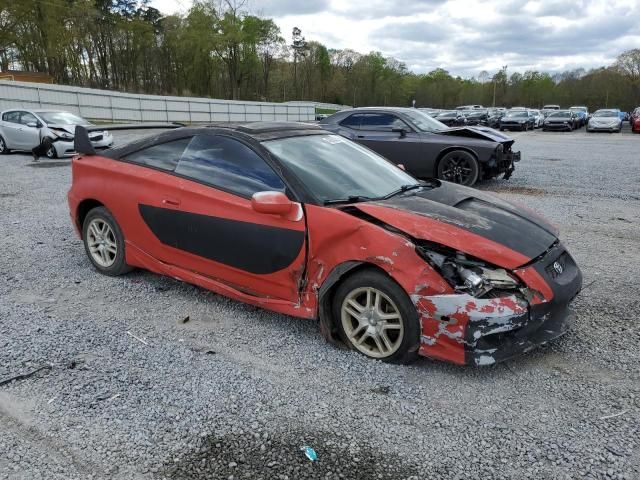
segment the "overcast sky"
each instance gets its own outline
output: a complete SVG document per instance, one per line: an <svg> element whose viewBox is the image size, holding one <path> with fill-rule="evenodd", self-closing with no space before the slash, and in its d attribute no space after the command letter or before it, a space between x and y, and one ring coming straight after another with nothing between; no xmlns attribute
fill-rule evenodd
<svg viewBox="0 0 640 480"><path fill-rule="evenodd" d="M586 69L610 64L624 50L640 47L640 0L360 0L247 0L248 11L273 18L288 41L294 26L300 27L306 39L319 41L329 48L349 48L364 53L376 50L404 62L410 70L421 73L441 67L456 75L467 77L476 76L484 69L492 73L507 64L510 72L535 69L552 73L581 67ZM165 13L185 13L191 4L191 0L151 0L151 4Z"/></svg>

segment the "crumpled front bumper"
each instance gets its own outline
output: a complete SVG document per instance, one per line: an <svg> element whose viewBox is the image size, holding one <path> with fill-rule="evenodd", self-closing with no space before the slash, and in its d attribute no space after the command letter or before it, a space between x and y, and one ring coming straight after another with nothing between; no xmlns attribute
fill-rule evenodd
<svg viewBox="0 0 640 480"><path fill-rule="evenodd" d="M527 285L519 292L500 297L479 299L465 293L449 295L423 296L416 294L411 297L420 314L422 329L420 353L426 356L459 364L478 365L488 365L505 360L546 343L566 333L575 316L570 306L571 302L580 291L582 284L581 272L566 250L559 243L536 263L513 272ZM562 273L552 273L555 263L561 264Z"/></svg>
<svg viewBox="0 0 640 480"><path fill-rule="evenodd" d="M503 177L505 179L509 179L512 174L515 170L515 162L519 162L521 159L521 152L517 152L509 151L506 152L502 151L497 151L495 159L495 165L494 169L496 174L504 174Z"/></svg>

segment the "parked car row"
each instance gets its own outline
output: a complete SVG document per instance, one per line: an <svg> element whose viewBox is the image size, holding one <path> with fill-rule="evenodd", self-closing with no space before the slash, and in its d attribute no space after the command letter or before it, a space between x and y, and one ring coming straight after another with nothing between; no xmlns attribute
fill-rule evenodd
<svg viewBox="0 0 640 480"><path fill-rule="evenodd" d="M544 131L572 131L586 126L586 131L590 133L599 131L620 132L624 121L629 121L633 132L640 133L640 112L637 107L632 114L616 109L599 109L591 115L587 106L573 106L563 109L557 104L547 104L541 110L522 107L513 107L509 109L499 107L485 108L480 105L468 105L458 107L454 110L423 108L421 110L449 127L472 126L486 126L503 131L507 130L511 131L515 130L524 131L540 128Z"/></svg>

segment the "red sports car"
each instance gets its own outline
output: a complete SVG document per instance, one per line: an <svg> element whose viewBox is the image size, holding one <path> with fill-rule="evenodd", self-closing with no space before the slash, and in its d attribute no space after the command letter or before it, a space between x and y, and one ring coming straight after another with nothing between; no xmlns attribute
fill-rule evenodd
<svg viewBox="0 0 640 480"><path fill-rule="evenodd" d="M134 267L145 268L263 308L303 318L318 319L324 337L341 342L371 358L406 364L420 355L461 364L487 365L548 342L564 333L572 316L570 303L581 289L581 271L559 240L556 229L537 215L484 192L436 180L421 182L367 148L311 125L284 123L257 123L178 129L95 154L82 127L77 130L72 186L68 194L71 218L96 269L107 275L121 275Z"/></svg>
<svg viewBox="0 0 640 480"><path fill-rule="evenodd" d="M630 122L632 131L634 133L640 133L640 107L637 107L633 112L630 118Z"/></svg>

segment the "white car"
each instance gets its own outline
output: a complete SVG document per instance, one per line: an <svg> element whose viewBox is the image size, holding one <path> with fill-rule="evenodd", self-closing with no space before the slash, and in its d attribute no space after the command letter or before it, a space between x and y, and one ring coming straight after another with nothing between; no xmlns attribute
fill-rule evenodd
<svg viewBox="0 0 640 480"><path fill-rule="evenodd" d="M76 115L65 111L12 109L4 111L0 114L0 154L15 150L29 151L41 143L44 138L50 138L51 146L46 152L47 158L56 158L75 154L74 147L74 135L76 125L91 126L90 122ZM90 140L95 148L107 148L113 145L113 135L107 131L98 131L90 133Z"/></svg>
<svg viewBox="0 0 640 480"><path fill-rule="evenodd" d="M535 128L541 128L543 125L545 117L544 116L541 112L540 110L534 109L530 109L529 112L533 115L535 120L534 127Z"/></svg>

